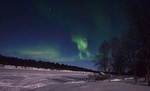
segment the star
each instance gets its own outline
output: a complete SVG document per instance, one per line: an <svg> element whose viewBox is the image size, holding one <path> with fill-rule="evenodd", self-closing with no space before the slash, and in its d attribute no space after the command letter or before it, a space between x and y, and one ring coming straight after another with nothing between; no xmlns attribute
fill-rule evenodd
<svg viewBox="0 0 150 91"><path fill-rule="evenodd" d="M48 8L49 11L53 10L51 9L53 8Z"/></svg>

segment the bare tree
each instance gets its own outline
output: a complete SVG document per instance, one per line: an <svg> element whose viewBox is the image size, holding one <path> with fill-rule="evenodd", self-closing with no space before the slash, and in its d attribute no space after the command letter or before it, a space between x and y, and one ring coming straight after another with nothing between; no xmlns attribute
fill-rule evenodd
<svg viewBox="0 0 150 91"><path fill-rule="evenodd" d="M136 34L135 31L131 30L130 31L129 30L125 36L124 35L122 42L123 40L123 48L125 51L125 57L127 58L127 62L126 62L128 66L131 70L133 75L134 75L135 82L137 82L137 70L136 65L138 60L137 56L138 58L138 51L139 53L138 47L139 49L138 44L138 43L136 39L136 36L133 36Z"/></svg>
<svg viewBox="0 0 150 91"><path fill-rule="evenodd" d="M94 62L95 62L95 66L99 67L97 68L103 70L105 73L110 70L108 70L109 68L108 59L109 47L109 43L108 45L107 41L103 41L101 45L100 46L99 53L100 54L96 55Z"/></svg>
<svg viewBox="0 0 150 91"><path fill-rule="evenodd" d="M112 38L111 43L111 48L110 46L111 50L111 54L112 62L111 61L113 69L118 75L122 75L120 74L124 71L125 65L124 51L122 47L122 44L120 39L115 37L116 38Z"/></svg>
<svg viewBox="0 0 150 91"><path fill-rule="evenodd" d="M145 0L141 0L139 5L137 2L134 2L132 1L129 6L130 10L129 11L129 20L131 24L131 29L134 28L137 32L137 33L136 37L138 38L141 50L140 48L140 50L142 53L143 57L143 61L144 61L146 65L147 73L148 84L150 87L150 30L149 32L150 28L150 22L149 24L150 18L150 11L149 11L150 9L149 4L150 4L149 2Z"/></svg>

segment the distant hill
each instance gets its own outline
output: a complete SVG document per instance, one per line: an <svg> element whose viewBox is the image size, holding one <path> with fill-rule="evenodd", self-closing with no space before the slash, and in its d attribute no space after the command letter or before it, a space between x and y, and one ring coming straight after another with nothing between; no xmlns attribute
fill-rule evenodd
<svg viewBox="0 0 150 91"><path fill-rule="evenodd" d="M50 69L65 70L80 71L92 72L96 72L97 71L93 71L93 70L80 67L67 65L63 64L56 63L50 62L39 61L28 59L23 59L15 57L8 57L0 55L0 64L5 65L13 65L17 67L17 66L32 67L41 68Z"/></svg>

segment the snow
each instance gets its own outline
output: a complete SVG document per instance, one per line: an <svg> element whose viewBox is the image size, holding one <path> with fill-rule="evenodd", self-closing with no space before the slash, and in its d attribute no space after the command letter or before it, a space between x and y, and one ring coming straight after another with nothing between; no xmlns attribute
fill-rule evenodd
<svg viewBox="0 0 150 91"><path fill-rule="evenodd" d="M70 71L65 70L61 71L57 70L50 70L44 69L30 68L16 67L18 68L11 66L7 66L5 67L1 67L0 70L0 91L128 91L126 90L133 91L150 91L150 87L137 84L132 84L130 83L134 81L133 78L134 77L127 77L123 80L120 78L115 78L105 81L100 81L96 82L96 81L89 82L88 79L88 75L93 73L88 72L84 72Z"/></svg>
<svg viewBox="0 0 150 91"><path fill-rule="evenodd" d="M121 81L123 79L111 79L113 80L109 80L112 81Z"/></svg>
<svg viewBox="0 0 150 91"><path fill-rule="evenodd" d="M125 78L125 80L133 80L135 78L132 77L128 77L130 78Z"/></svg>

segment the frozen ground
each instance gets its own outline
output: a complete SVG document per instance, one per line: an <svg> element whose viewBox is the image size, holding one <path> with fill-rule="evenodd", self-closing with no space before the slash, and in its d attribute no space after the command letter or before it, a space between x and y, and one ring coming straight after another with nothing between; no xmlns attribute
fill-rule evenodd
<svg viewBox="0 0 150 91"><path fill-rule="evenodd" d="M6 68L0 68L0 91L150 91L150 87L137 84L132 84L133 80L132 78L125 78L125 81L122 80L117 78L111 79L110 83L108 80L97 82L92 81L88 81L88 74L92 74L90 73L77 72L67 71L59 71L45 70L39 69L41 70L33 69L29 69L11 68L13 67L9 68L8 67Z"/></svg>

